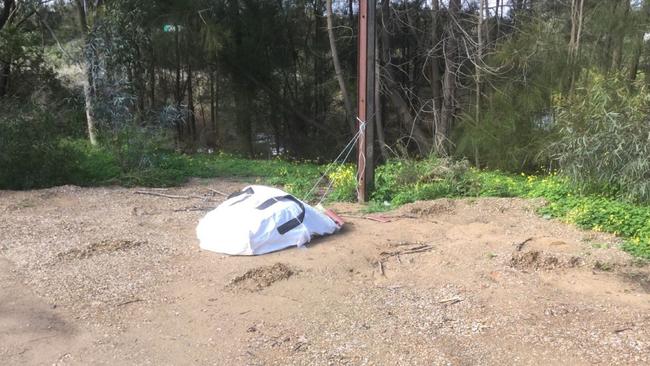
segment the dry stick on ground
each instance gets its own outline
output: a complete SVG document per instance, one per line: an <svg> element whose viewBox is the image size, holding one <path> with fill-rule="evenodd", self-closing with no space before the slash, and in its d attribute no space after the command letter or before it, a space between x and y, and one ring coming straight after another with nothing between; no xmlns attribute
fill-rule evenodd
<svg viewBox="0 0 650 366"><path fill-rule="evenodd" d="M134 299L117 304L116 307L119 306L123 306L129 304L138 302L142 302L144 300L137 298L135 299Z"/></svg>
<svg viewBox="0 0 650 366"><path fill-rule="evenodd" d="M449 303L450 305L453 304L460 302L464 300L463 298L455 297L453 298L451 298L438 301L438 303Z"/></svg>
<svg viewBox="0 0 650 366"><path fill-rule="evenodd" d="M145 191L135 191L134 194L150 195L155 196L168 198L173 199L203 199L204 201L215 202L208 199L208 197L199 196L195 195L188 196L182 195L172 195L159 193L155 192Z"/></svg>
<svg viewBox="0 0 650 366"><path fill-rule="evenodd" d="M154 192L144 191L137 191L133 192L136 194L149 195L163 197L173 199L184 199L199 198L201 197L191 196L171 195Z"/></svg>
<svg viewBox="0 0 650 366"><path fill-rule="evenodd" d="M392 252L383 252L379 254L385 257L383 258L386 258L394 256L398 256L402 254L412 254L425 252L430 251L434 248L430 245L425 244L414 247L403 250L400 250Z"/></svg>
<svg viewBox="0 0 650 366"><path fill-rule="evenodd" d="M391 243L388 245L392 247L405 246L409 246L413 245L418 246L426 245L426 244L419 242L413 242L401 241L396 243Z"/></svg>
<svg viewBox="0 0 650 366"><path fill-rule="evenodd" d="M198 211L209 211L215 208L213 207L185 207L187 208L174 209L173 212L179 212Z"/></svg>
<svg viewBox="0 0 650 366"><path fill-rule="evenodd" d="M353 214L338 213L339 216L344 217L362 219L364 219L377 222L382 222L377 220L377 219L370 216L352 215ZM418 217L411 215L404 215L384 216L383 215L380 217L387 219L398 219L402 218L413 219L417 219Z"/></svg>
<svg viewBox="0 0 650 366"><path fill-rule="evenodd" d="M517 245L516 247L517 251L521 251L525 245L525 244L534 239L531 237L529 238L528 238L522 242L518 244Z"/></svg>
<svg viewBox="0 0 650 366"><path fill-rule="evenodd" d="M228 197L229 195L223 192L216 190L217 189L208 188L208 190L214 193L221 195L225 197Z"/></svg>

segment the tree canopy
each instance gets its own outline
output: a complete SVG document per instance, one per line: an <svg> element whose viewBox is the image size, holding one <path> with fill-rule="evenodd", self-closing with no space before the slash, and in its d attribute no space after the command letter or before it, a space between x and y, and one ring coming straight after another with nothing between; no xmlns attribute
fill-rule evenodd
<svg viewBox="0 0 650 366"><path fill-rule="evenodd" d="M141 155L146 149L174 149L190 153L212 149L253 157L327 161L333 158L354 134L357 63L358 5L353 0L92 0L1 0L0 9L0 135L13 130L30 141L4 141L0 148L0 161L16 162L10 152L36 145L56 149L62 139L87 138L92 145L110 146L128 164L141 164L149 158ZM468 160L478 168L533 172L558 169L587 186L606 186L625 191L632 200L650 200L650 135L649 108L650 59L649 30L650 0L413 0L401 1L377 0L377 43L376 150L378 163L399 157L450 157ZM43 131L23 134L28 128Z"/></svg>

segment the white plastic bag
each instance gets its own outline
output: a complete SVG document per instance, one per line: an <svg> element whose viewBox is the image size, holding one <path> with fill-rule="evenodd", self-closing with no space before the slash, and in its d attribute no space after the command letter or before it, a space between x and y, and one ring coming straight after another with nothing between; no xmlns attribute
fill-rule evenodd
<svg viewBox="0 0 650 366"><path fill-rule="evenodd" d="M263 186L249 186L232 195L224 202L201 219L196 229L201 249L233 255L255 255L267 253L293 246L301 246L309 242L314 235L327 235L335 232L340 228L332 219L305 203L283 191L275 188Z"/></svg>

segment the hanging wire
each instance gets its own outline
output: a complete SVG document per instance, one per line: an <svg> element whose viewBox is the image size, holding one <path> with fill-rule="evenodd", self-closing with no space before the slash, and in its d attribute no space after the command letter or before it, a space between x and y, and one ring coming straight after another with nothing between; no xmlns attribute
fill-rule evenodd
<svg viewBox="0 0 650 366"><path fill-rule="evenodd" d="M302 200L306 201L309 197L328 174L335 166L339 167L344 165L347 160L354 149L355 145L361 136L361 132L366 128L366 122L362 120L357 117L357 121L359 121L359 129L341 151L334 161L329 165L325 171L318 180L304 197ZM318 204L322 203L325 198L331 189L334 182L331 180L320 200ZM341 158L345 153L345 156L338 165L337 163ZM356 190L359 189L357 180Z"/></svg>

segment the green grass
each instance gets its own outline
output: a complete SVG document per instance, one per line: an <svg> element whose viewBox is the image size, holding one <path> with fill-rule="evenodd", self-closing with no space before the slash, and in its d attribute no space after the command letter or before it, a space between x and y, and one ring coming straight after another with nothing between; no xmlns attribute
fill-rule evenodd
<svg viewBox="0 0 650 366"><path fill-rule="evenodd" d="M505 197L544 198L548 203L538 213L587 229L612 233L625 239L623 249L637 257L650 259L650 206L626 201L613 191L600 194L584 193L566 179L557 175L534 176L509 174L497 171L479 171L471 168L467 162L431 158L419 161L407 160L391 161L377 168L374 190L367 211L382 211L394 208L409 202L447 197ZM351 165L332 167L306 162L291 162L280 160L251 160L221 153L186 155L145 145L127 144L116 147L91 147L82 141L62 140L58 145L66 159L64 167L56 176L56 180L48 180L37 171L13 175L13 180L0 178L0 188L26 189L58 184L72 184L87 186L119 184L125 186L172 186L181 184L191 177L207 178L218 177L242 177L259 183L280 186L302 199L322 174L328 170L328 179L321 187L332 181L332 190L328 199L341 201L353 200L355 196L355 168ZM22 170L46 165L31 165L24 162ZM27 184L15 180L24 176L31 177Z"/></svg>
<svg viewBox="0 0 650 366"><path fill-rule="evenodd" d="M174 186L184 183L190 178L239 177L265 184L282 186L289 191L302 198L314 184L325 167L306 162L290 162L278 159L272 160L253 160L222 153L188 155L166 150L150 150L143 153L136 159L129 163L122 161L114 151L103 147L90 147L84 142L75 141L69 143L76 151L76 169L70 174L68 183L83 186L110 185L157 187Z"/></svg>
<svg viewBox="0 0 650 366"><path fill-rule="evenodd" d="M558 175L548 175L538 176L521 174L517 175L494 171L479 171L469 167L466 163L432 159L420 161L394 161L377 168L376 187L372 201L368 206L368 211L381 211L394 208L412 201L448 197L508 197L543 198L549 203L540 209L539 214L550 217L591 230L612 233L625 239L622 248L634 256L650 260L650 206L629 202L619 197L613 192L605 192L600 194L584 193L567 179Z"/></svg>

